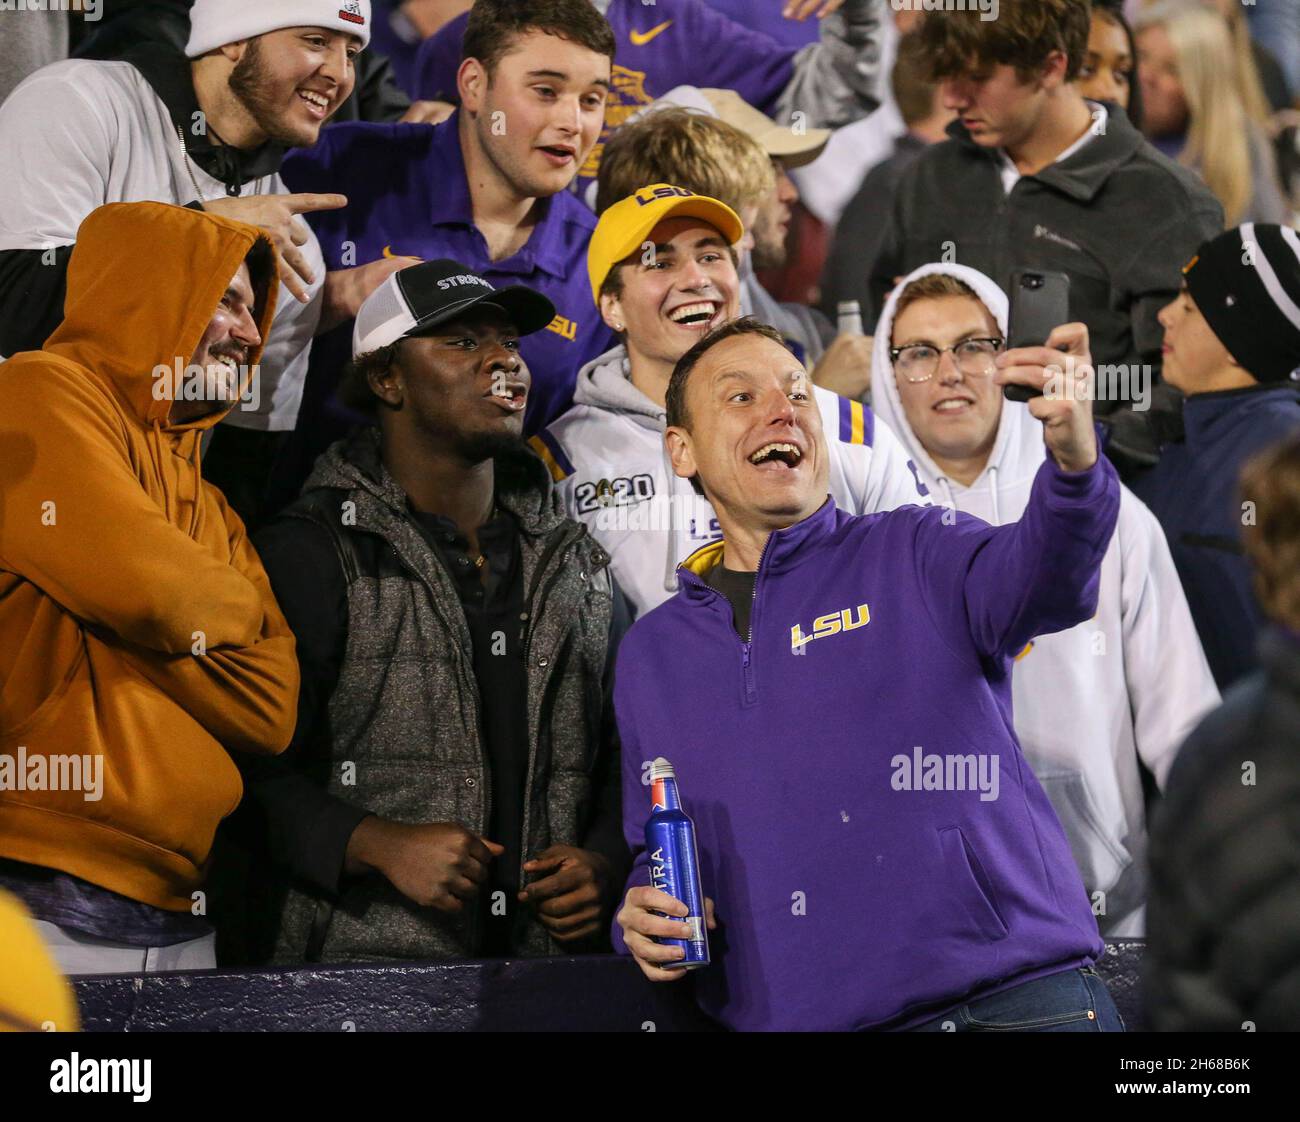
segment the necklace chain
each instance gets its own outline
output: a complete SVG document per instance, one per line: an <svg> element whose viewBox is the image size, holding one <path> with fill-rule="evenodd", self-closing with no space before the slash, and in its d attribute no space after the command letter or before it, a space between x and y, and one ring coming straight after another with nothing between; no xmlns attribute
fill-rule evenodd
<svg viewBox="0 0 1300 1122"><path fill-rule="evenodd" d="M198 197L199 204L205 204L209 201L199 187L185 143L184 134L181 126L177 124L176 129L183 163Z"/></svg>
<svg viewBox="0 0 1300 1122"><path fill-rule="evenodd" d="M481 570L484 566L486 562L486 554L480 549L477 557L474 561L475 568ZM489 521L497 515L498 511L497 503L494 496L487 521Z"/></svg>
<svg viewBox="0 0 1300 1122"><path fill-rule="evenodd" d="M182 160L200 203L205 204L210 201L204 194L199 185L194 172L193 162L186 147L184 132L181 126L177 124L176 129ZM259 177L254 184L252 194L257 195L262 193L262 177Z"/></svg>

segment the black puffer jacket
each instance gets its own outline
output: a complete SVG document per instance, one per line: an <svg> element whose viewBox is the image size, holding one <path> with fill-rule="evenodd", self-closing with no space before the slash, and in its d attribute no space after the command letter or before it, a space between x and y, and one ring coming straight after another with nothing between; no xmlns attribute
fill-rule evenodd
<svg viewBox="0 0 1300 1122"><path fill-rule="evenodd" d="M1151 829L1147 960L1144 988L1151 1026L1164 1031L1300 1031L1300 757L1300 634L1272 631L1261 641L1261 670L1240 682L1194 732L1179 754Z"/></svg>

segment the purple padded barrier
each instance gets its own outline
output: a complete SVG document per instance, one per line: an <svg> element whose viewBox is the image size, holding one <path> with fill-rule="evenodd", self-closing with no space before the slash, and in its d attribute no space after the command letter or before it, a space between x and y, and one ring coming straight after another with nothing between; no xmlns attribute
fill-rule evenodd
<svg viewBox="0 0 1300 1122"><path fill-rule="evenodd" d="M650 985L631 961L611 954L583 957L406 964L376 964L144 975L87 976L75 980L84 1031L630 1031L700 1031L714 1027L691 1004L686 983ZM1138 941L1111 942L1097 966L1130 1030L1143 1028L1137 982L1143 944Z"/></svg>

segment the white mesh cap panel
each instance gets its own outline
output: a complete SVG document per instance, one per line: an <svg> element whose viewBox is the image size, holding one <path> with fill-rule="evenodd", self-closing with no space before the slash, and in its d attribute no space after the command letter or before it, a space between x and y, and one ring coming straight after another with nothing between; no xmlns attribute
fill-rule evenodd
<svg viewBox="0 0 1300 1122"><path fill-rule="evenodd" d="M416 321L397 285L397 274L395 273L368 297L359 310L355 321L353 337L353 357L370 352L394 342L414 326Z"/></svg>

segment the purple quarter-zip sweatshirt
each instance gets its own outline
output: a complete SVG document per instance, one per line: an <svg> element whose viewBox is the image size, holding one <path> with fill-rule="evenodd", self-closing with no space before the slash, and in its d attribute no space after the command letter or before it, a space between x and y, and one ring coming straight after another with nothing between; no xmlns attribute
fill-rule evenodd
<svg viewBox="0 0 1300 1122"><path fill-rule="evenodd" d="M722 542L703 547L681 566L679 592L634 625L620 646L614 699L623 752L624 830L636 859L627 887L649 884L643 828L649 811L648 762L665 755L676 769L684 809L695 820L704 893L714 899L720 929L710 934L713 963L695 973L696 996L704 1011L737 1030L843 1030L908 1027L979 996L1092 962L1104 947L1064 832L1018 745L1012 724L1010 678L1013 659L1033 637L1077 625L1096 611L1099 565L1116 524L1120 484L1104 456L1088 472L1062 473L1050 457L1039 471L1021 521L997 528L946 508L911 507L857 518L837 510L829 499L814 515L769 537L757 571L749 643L736 636L729 602L700 578L721 560ZM627 952L616 922L615 947Z"/></svg>

